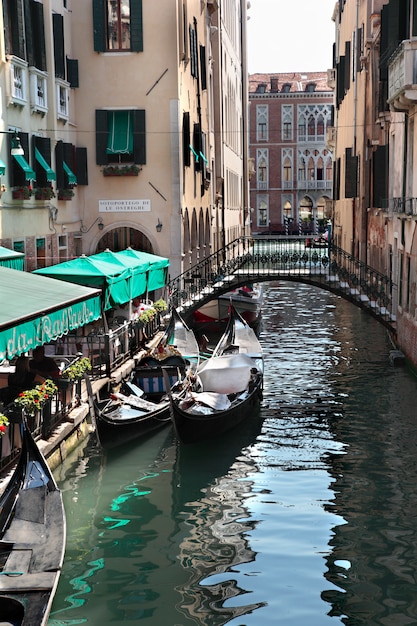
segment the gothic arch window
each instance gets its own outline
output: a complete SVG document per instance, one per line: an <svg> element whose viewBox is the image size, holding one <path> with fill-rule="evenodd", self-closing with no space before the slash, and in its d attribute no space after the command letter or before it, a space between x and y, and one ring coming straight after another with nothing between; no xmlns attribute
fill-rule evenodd
<svg viewBox="0 0 417 626"><path fill-rule="evenodd" d="M269 132L268 123L268 105L257 105L256 110L256 119L257 141L267 141Z"/></svg>
<svg viewBox="0 0 417 626"><path fill-rule="evenodd" d="M320 114L317 119L317 138L320 139L324 139L325 131L325 125L324 118L322 114Z"/></svg>
<svg viewBox="0 0 417 626"><path fill-rule="evenodd" d="M305 113L303 113L298 116L298 141L305 141L306 139L306 118L304 114Z"/></svg>
<svg viewBox="0 0 417 626"><path fill-rule="evenodd" d="M269 213L268 198L264 196L257 196L257 227L267 227L269 223Z"/></svg>
<svg viewBox="0 0 417 626"><path fill-rule="evenodd" d="M282 136L282 140L293 140L293 105L283 105L281 111Z"/></svg>
<svg viewBox="0 0 417 626"><path fill-rule="evenodd" d="M323 181L324 179L324 165L322 157L319 157L317 160L317 180L319 181Z"/></svg>
<svg viewBox="0 0 417 626"><path fill-rule="evenodd" d="M257 152L257 184L258 188L265 189L267 188L268 180L268 149L258 149Z"/></svg>
<svg viewBox="0 0 417 626"><path fill-rule="evenodd" d="M293 186L292 182L293 176L293 153L292 149L282 149L282 177L283 187L288 189Z"/></svg>
<svg viewBox="0 0 417 626"><path fill-rule="evenodd" d="M316 138L316 123L315 118L313 114L310 114L308 120L308 137L309 141L317 139Z"/></svg>

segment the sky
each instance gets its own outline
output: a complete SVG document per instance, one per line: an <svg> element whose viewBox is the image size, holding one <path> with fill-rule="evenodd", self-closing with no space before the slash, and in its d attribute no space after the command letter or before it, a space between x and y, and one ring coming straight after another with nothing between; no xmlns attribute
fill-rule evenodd
<svg viewBox="0 0 417 626"><path fill-rule="evenodd" d="M248 11L248 55L249 73L270 73L324 71L332 67L332 47L335 37L335 23L331 20L336 0L250 0L250 7Z"/></svg>

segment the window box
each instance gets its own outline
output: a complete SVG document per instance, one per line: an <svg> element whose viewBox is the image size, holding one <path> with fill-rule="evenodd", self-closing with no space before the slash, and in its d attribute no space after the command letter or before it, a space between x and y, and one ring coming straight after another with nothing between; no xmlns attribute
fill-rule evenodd
<svg viewBox="0 0 417 626"><path fill-rule="evenodd" d="M34 191L35 196L35 200L48 200L55 197L55 193L52 187L48 186L47 187L37 188Z"/></svg>
<svg viewBox="0 0 417 626"><path fill-rule="evenodd" d="M113 176L137 176L142 169L137 165L133 164L131 165L108 165L103 168L102 172L104 177Z"/></svg>
<svg viewBox="0 0 417 626"><path fill-rule="evenodd" d="M29 186L22 186L20 187L16 187L12 189L12 197L13 199L26 200L31 198L32 194L32 188Z"/></svg>
<svg viewBox="0 0 417 626"><path fill-rule="evenodd" d="M72 199L74 195L74 191L70 188L66 188L64 189L58 190L58 200L62 200L67 201Z"/></svg>

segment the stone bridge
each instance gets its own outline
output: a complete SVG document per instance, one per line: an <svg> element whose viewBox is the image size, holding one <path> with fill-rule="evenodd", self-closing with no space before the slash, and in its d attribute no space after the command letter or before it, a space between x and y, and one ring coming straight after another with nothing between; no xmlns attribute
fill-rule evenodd
<svg viewBox="0 0 417 626"><path fill-rule="evenodd" d="M211 299L247 283L273 281L285 281L300 282L318 287L339 295L372 315L395 335L395 315L392 309L394 285L389 277L382 274L331 243L316 243L313 236L263 236L255 238L239 238L193 266L171 281L168 286L168 295L170 306L175 306L186 321L190 321L193 312Z"/></svg>

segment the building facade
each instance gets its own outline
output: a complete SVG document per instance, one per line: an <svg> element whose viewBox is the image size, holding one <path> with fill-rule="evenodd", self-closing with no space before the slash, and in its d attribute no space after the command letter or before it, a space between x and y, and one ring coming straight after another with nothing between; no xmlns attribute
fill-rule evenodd
<svg viewBox="0 0 417 626"><path fill-rule="evenodd" d="M284 74L254 74L249 77L250 125L250 154L253 166L253 174L250 182L252 233L290 233L317 232L323 230L329 216L332 194L332 154L326 143L327 130L332 124L333 93L327 84L327 72Z"/></svg>
<svg viewBox="0 0 417 626"><path fill-rule="evenodd" d="M334 132L335 183L333 225L334 240L341 247L387 276L391 282L391 307L396 318L398 345L414 365L417 365L417 231L417 180L414 167L417 145L415 118L417 107L415 52L417 48L417 2L404 0L374 1L339 0L335 8L336 40L334 66L335 103Z"/></svg>
<svg viewBox="0 0 417 626"><path fill-rule="evenodd" d="M116 251L130 246L170 258L172 278L235 237L244 234L248 205L247 144L244 137L247 124L246 53L246 2L241 0L161 0L157 3L146 3L141 0L93 0L84 3L71 0L2 0L3 37L1 41L2 89L0 119L0 152L3 189L0 208L0 244L26 253L26 268L30 270L108 248ZM24 154L9 154L17 136Z"/></svg>

